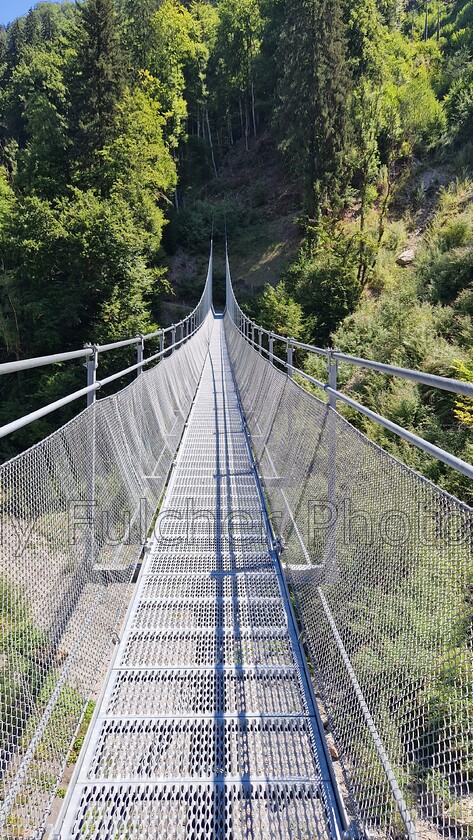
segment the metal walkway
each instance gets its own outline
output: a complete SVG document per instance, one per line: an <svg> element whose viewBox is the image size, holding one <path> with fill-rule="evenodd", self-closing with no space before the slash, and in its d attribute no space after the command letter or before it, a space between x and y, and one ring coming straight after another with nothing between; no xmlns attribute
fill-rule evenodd
<svg viewBox="0 0 473 840"><path fill-rule="evenodd" d="M296 838L337 837L340 833L338 807L291 610L277 556L271 551L262 501L228 359L222 318L215 318L210 349L161 512L93 727L56 835L61 838L184 838L196 840L228 838Z"/></svg>

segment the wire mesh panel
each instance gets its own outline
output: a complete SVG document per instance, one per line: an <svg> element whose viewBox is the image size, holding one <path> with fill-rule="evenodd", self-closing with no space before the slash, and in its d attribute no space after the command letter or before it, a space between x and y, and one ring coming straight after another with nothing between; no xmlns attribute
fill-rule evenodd
<svg viewBox="0 0 473 840"><path fill-rule="evenodd" d="M251 348L226 315L226 332L229 351L255 454L276 529L282 537L284 568L293 589L312 660L317 689L321 694L343 766L350 808L362 829L375 836L473 837L473 608L472 511L377 447L325 404L310 395Z"/></svg>
<svg viewBox="0 0 473 840"><path fill-rule="evenodd" d="M71 743L87 704L93 697L111 652L114 629L120 626L129 600L129 585L165 484L186 421L207 354L211 322L210 315L193 338L120 393L96 403L38 445L0 467L0 702L1 712L0 735L0 829L2 838L41 837L47 811L62 777Z"/></svg>

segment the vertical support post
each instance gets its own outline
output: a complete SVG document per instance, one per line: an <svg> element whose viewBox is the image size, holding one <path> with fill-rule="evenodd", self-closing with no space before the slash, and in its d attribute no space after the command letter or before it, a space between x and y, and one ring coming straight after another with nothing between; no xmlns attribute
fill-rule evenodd
<svg viewBox="0 0 473 840"><path fill-rule="evenodd" d="M287 374L289 378L293 379L293 346L290 339L287 343Z"/></svg>
<svg viewBox="0 0 473 840"><path fill-rule="evenodd" d="M262 337L263 333L261 328L259 328L258 333L258 340L259 350L259 354L262 355Z"/></svg>
<svg viewBox="0 0 473 840"><path fill-rule="evenodd" d="M143 371L143 367L144 345L144 336L138 333L137 337L139 341L137 345L137 363L139 366L137 369L137 378Z"/></svg>
<svg viewBox="0 0 473 840"><path fill-rule="evenodd" d="M176 327L173 323L171 333L171 353L174 352L174 346L176 342Z"/></svg>
<svg viewBox="0 0 473 840"><path fill-rule="evenodd" d="M184 323L182 320L180 326L181 327L180 334L180 340L183 341L184 337Z"/></svg>
<svg viewBox="0 0 473 840"><path fill-rule="evenodd" d="M165 338L164 330L163 329L160 331L159 340L159 352L163 352L164 348L164 344Z"/></svg>
<svg viewBox="0 0 473 840"><path fill-rule="evenodd" d="M274 364L274 336L270 333L268 341L269 343L269 360L271 364Z"/></svg>
<svg viewBox="0 0 473 840"><path fill-rule="evenodd" d="M253 322L251 322L251 339L253 347L254 347L255 339L255 326Z"/></svg>
<svg viewBox="0 0 473 840"><path fill-rule="evenodd" d="M98 366L98 352L97 345L86 345L86 347L91 347L94 351L92 356L86 361L87 379L87 387L93 386L96 382L96 373ZM89 407L96 402L96 390L87 393L87 407Z"/></svg>
<svg viewBox="0 0 473 840"><path fill-rule="evenodd" d="M96 402L96 390L87 393L87 407L92 409L88 415L88 437L89 469L87 479L87 490L88 500L86 520L86 546L85 567L88 573L92 573L95 556L95 551L96 547L93 509L95 501L96 446L96 412L94 407ZM93 386L96 382L96 373L98 366L98 345L87 345L93 348L93 355L86 361L87 375L87 386Z"/></svg>
<svg viewBox="0 0 473 840"><path fill-rule="evenodd" d="M339 574L337 566L337 548L336 544L337 528L337 472L336 468L337 450L337 419L334 413L337 405L336 395L329 394L329 410L327 427L328 431L327 474L327 497L330 519L327 530L326 551L324 561L324 583L337 583L339 579ZM337 390L337 376L338 366L332 355L332 351L329 349L327 359L328 384L331 389Z"/></svg>
<svg viewBox="0 0 473 840"><path fill-rule="evenodd" d="M328 384L331 389L337 390L337 382L338 366L337 361L333 359L332 351L334 351L329 350L327 359L328 379ZM329 403L330 407L336 410L337 404L337 399L335 395L329 394Z"/></svg>

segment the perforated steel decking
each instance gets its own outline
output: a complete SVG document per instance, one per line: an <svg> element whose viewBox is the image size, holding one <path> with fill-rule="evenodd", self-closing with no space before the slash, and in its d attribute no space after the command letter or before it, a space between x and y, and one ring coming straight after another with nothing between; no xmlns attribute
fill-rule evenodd
<svg viewBox="0 0 473 840"><path fill-rule="evenodd" d="M61 838L185 838L191 840L336 837L340 829L336 800L277 557L270 550L258 483L255 475L226 350L222 319L215 319L210 351L164 502L106 689L59 829Z"/></svg>

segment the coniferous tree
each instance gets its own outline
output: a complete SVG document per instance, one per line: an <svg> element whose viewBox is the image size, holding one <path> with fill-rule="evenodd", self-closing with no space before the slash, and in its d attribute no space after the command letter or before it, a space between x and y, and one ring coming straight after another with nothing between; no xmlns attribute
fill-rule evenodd
<svg viewBox="0 0 473 840"><path fill-rule="evenodd" d="M25 45L25 18L18 18L8 27L8 37L7 66L8 74L9 76L16 65L21 58Z"/></svg>
<svg viewBox="0 0 473 840"><path fill-rule="evenodd" d="M130 61L133 71L150 70L154 51L156 47L156 39L152 19L160 5L159 0L120 0L119 8L123 22L124 42L130 57Z"/></svg>
<svg viewBox="0 0 473 840"><path fill-rule="evenodd" d="M86 0L78 9L77 44L77 54L73 64L70 88L72 139L75 145L79 170L78 181L86 186L97 187L103 195L107 193L104 171L104 151L115 137L117 108L124 89L124 59L120 43L117 18L112 0Z"/></svg>
<svg viewBox="0 0 473 840"><path fill-rule="evenodd" d="M42 34L41 31L41 24L40 17L37 11L31 8L25 19L24 32L25 42L30 46L35 46L40 43Z"/></svg>
<svg viewBox="0 0 473 840"><path fill-rule="evenodd" d="M309 218L317 220L329 188L332 201L339 190L343 167L343 154L346 138L350 76L347 63L344 27L339 0L288 0L286 21L281 40L280 55L284 70L279 87L279 101L276 118L283 150L287 153L294 170L303 183L305 196L305 207Z"/></svg>

